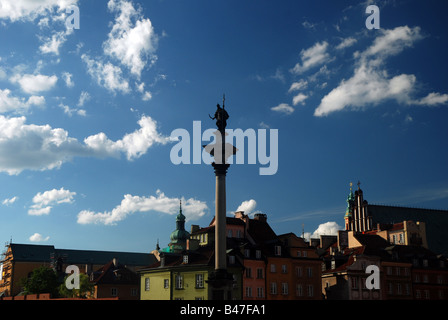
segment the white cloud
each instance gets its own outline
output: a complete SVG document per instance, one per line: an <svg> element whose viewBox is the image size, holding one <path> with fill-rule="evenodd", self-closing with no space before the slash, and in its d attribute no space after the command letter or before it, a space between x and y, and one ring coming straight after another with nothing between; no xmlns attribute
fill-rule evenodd
<svg viewBox="0 0 448 320"><path fill-rule="evenodd" d="M350 37L343 39L335 48L335 49L340 50L347 48L355 44L357 41L356 39L352 37Z"/></svg>
<svg viewBox="0 0 448 320"><path fill-rule="evenodd" d="M448 103L448 94L442 94L434 92L432 92L425 97L418 100L414 101L414 103L421 105L431 106Z"/></svg>
<svg viewBox="0 0 448 320"><path fill-rule="evenodd" d="M271 110L282 113L289 115L293 113L294 112L294 108L285 103L282 103L275 107L272 107Z"/></svg>
<svg viewBox="0 0 448 320"><path fill-rule="evenodd" d="M340 226L335 222L325 222L327 223L320 224L318 227L311 236L311 238L318 238L322 235L337 235L339 230L342 230L342 227Z"/></svg>
<svg viewBox="0 0 448 320"><path fill-rule="evenodd" d="M292 93L290 92L301 90L306 88L308 84L308 81L301 79L300 81L296 82L295 82L291 85L289 91L287 92Z"/></svg>
<svg viewBox="0 0 448 320"><path fill-rule="evenodd" d="M32 0L2 0L0 3L0 19L8 19L12 21L23 20L33 20L41 16L44 16L50 14L59 14L64 11L68 6L77 4L78 0L38 0L40 1Z"/></svg>
<svg viewBox="0 0 448 320"><path fill-rule="evenodd" d="M0 172L6 172L11 175L18 174L24 170L49 170L58 168L65 162L77 157L95 157L99 158L110 157L118 157L124 153L129 161L138 158L145 154L150 147L157 143L164 144L168 142L169 138L163 137L157 130L156 122L148 116L142 116L139 121L140 129L125 135L122 139L115 141L109 140L103 132L86 138L83 143L74 138L70 137L66 130L59 128L53 128L49 125L40 125L26 124L26 117L10 118L0 115Z"/></svg>
<svg viewBox="0 0 448 320"><path fill-rule="evenodd" d="M43 193L37 193L33 198L33 204L28 211L28 215L48 215L54 205L65 203L73 203L73 198L76 194L76 192L72 192L63 188L59 189L60 190L54 189L50 190Z"/></svg>
<svg viewBox="0 0 448 320"><path fill-rule="evenodd" d="M71 108L67 105L64 105L62 102L61 104L60 102L59 107L64 110L64 113L68 115L70 117L74 114L76 114L80 116L86 116L86 111L83 109Z"/></svg>
<svg viewBox="0 0 448 320"><path fill-rule="evenodd" d="M237 209L236 212L241 211L242 211L247 215L253 213L257 205L256 201L252 199L245 201L243 201Z"/></svg>
<svg viewBox="0 0 448 320"><path fill-rule="evenodd" d="M38 74L26 74L22 75L16 74L10 79L14 83L18 82L23 91L30 94L34 94L50 90L56 85L58 78L56 75L49 76Z"/></svg>
<svg viewBox="0 0 448 320"><path fill-rule="evenodd" d="M81 57L87 66L87 70L91 77L101 86L112 92L119 91L123 93L129 93L130 89L128 81L123 77L122 69L118 67L109 62L104 62L98 59L96 60L91 58L84 53Z"/></svg>
<svg viewBox="0 0 448 320"><path fill-rule="evenodd" d="M40 37L40 39L43 43L39 48L42 53L46 54L50 54L59 55L59 49L62 45L67 40L66 36L72 33L71 29L67 29L67 31L63 31L55 32L50 36L52 37Z"/></svg>
<svg viewBox="0 0 448 320"><path fill-rule="evenodd" d="M302 63L297 63L291 71L296 74L300 74L312 68L330 61L330 56L327 51L328 45L327 41L320 42L322 43L317 43L311 47L305 50L302 50L300 55Z"/></svg>
<svg viewBox="0 0 448 320"><path fill-rule="evenodd" d="M0 113L13 112L17 113L21 113L26 111L32 106L41 106L45 104L45 98L42 96L30 96L27 101L23 98L16 97L11 95L11 91L8 89L3 89L5 90L0 89Z"/></svg>
<svg viewBox="0 0 448 320"><path fill-rule="evenodd" d="M381 29L381 35L376 38L371 46L364 51L355 53L356 63L354 73L352 77L347 80L342 80L339 85L324 96L314 114L316 116L324 116L330 113L348 108L358 109L373 105L376 105L387 100L394 100L399 103L407 105L411 104L430 105L440 104L448 102L448 95L442 95L438 93L431 93L427 97L415 100L411 96L415 90L416 78L414 75L402 74L392 77L390 77L384 67L386 58L400 53L405 49L412 46L413 43L423 38L418 27L411 28L404 26L389 30L385 30Z"/></svg>
<svg viewBox="0 0 448 320"><path fill-rule="evenodd" d="M65 81L66 85L68 88L72 88L74 86L74 82L72 81L72 77L73 75L71 73L67 72L63 72L62 75L63 80Z"/></svg>
<svg viewBox="0 0 448 320"><path fill-rule="evenodd" d="M49 236L45 237L44 238L41 234L37 233L34 233L33 235L29 237L29 240L33 242L45 242L49 240L50 238Z"/></svg>
<svg viewBox="0 0 448 320"><path fill-rule="evenodd" d="M154 120L147 116L143 116L138 122L141 128L129 134L126 134L121 140L113 141L109 140L105 134L101 133L90 136L84 140L87 147L95 152L99 156L118 156L118 154L122 152L126 154L128 160L132 160L139 157L147 152L148 149L155 143L165 144L170 141L169 137L164 137L157 132L157 124Z"/></svg>
<svg viewBox="0 0 448 320"><path fill-rule="evenodd" d="M87 92L86 91L82 91L80 95L79 100L77 105L79 106L83 106L85 103L86 102L90 100L90 94Z"/></svg>
<svg viewBox="0 0 448 320"><path fill-rule="evenodd" d="M18 200L18 197L16 196L13 197L8 199L4 199L2 202L2 204L8 206L12 204Z"/></svg>
<svg viewBox="0 0 448 320"><path fill-rule="evenodd" d="M143 197L126 194L120 204L115 207L112 211L101 212L99 213L87 210L79 211L77 222L80 224L95 224L114 225L123 220L129 215L138 212L145 212L152 211L172 215L178 214L180 198L169 198L164 193L157 189L156 196ZM206 203L200 201L192 198L186 200L182 198L182 211L188 220L196 220L203 216L208 208Z"/></svg>
<svg viewBox="0 0 448 320"><path fill-rule="evenodd" d="M140 77L142 71L147 63L147 57L154 61L158 58L154 55L157 45L157 37L155 33L150 19L143 18L139 9L135 9L132 2L121 0L109 0L108 7L111 12L117 13L112 29L108 35L108 39L104 44L104 52L108 55L117 59L135 75Z"/></svg>
<svg viewBox="0 0 448 320"><path fill-rule="evenodd" d="M305 104L305 102L304 102L308 97L308 96L302 93L299 93L299 94L293 97L293 105L295 106L300 103L301 105Z"/></svg>

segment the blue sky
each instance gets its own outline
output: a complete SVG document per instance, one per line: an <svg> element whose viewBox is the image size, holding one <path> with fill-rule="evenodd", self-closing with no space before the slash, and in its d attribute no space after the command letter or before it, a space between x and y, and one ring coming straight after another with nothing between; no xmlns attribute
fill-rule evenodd
<svg viewBox="0 0 448 320"><path fill-rule="evenodd" d="M255 1L123 1L47 0L38 2L0 0L0 236L6 242L50 244L62 248L148 252L154 249L158 238L162 248L168 244L181 198L189 229L191 224L208 225L214 214L214 172L207 164L174 165L170 159L170 151L176 143L170 137L172 131L181 128L193 133L193 121L201 121L203 131L215 125L208 115L213 114L224 93L229 114L228 128L278 130L278 170L275 175L259 175L260 164L236 164L230 167L227 178L227 209L229 215L240 208L249 213L264 212L276 233L300 233L328 232L342 225L349 185L360 181L366 199L371 203L448 209L447 137L448 99L448 37L444 14L448 8L444 1ZM380 29L367 30L365 9L372 3L380 8ZM71 5L79 7L80 29L68 29L65 22L73 12L65 9Z"/></svg>

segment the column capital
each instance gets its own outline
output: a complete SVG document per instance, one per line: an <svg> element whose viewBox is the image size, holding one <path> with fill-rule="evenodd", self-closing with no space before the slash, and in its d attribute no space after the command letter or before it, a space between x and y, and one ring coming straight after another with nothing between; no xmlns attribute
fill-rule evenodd
<svg viewBox="0 0 448 320"><path fill-rule="evenodd" d="M214 162L213 161L212 165L214 169L215 173L216 176L221 175L227 176L226 175L227 171L230 166L230 164L217 164Z"/></svg>

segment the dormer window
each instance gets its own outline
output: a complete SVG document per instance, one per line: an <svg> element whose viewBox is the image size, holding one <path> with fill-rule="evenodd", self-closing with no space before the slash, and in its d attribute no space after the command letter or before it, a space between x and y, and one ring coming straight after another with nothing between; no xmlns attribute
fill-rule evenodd
<svg viewBox="0 0 448 320"><path fill-rule="evenodd" d="M188 255L183 255L183 262L184 264L188 264Z"/></svg>
<svg viewBox="0 0 448 320"><path fill-rule="evenodd" d="M281 246L275 246L275 255L277 256L281 256Z"/></svg>

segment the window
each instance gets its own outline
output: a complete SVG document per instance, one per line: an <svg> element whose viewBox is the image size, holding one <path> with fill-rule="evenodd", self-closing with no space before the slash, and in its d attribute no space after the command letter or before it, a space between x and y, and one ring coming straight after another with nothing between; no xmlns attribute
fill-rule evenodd
<svg viewBox="0 0 448 320"><path fill-rule="evenodd" d="M145 291L149 291L150 289L150 278L145 278Z"/></svg>
<svg viewBox="0 0 448 320"><path fill-rule="evenodd" d="M251 257L250 256L250 250L249 249L245 249L244 252L244 256L247 258Z"/></svg>
<svg viewBox="0 0 448 320"><path fill-rule="evenodd" d="M400 233L399 236L399 242L400 244L404 244L404 240L403 233Z"/></svg>
<svg viewBox="0 0 448 320"><path fill-rule="evenodd" d="M183 262L184 264L188 264L188 255L183 255Z"/></svg>
<svg viewBox="0 0 448 320"><path fill-rule="evenodd" d="M423 260L423 265L424 267L428 267L428 260L426 259Z"/></svg>
<svg viewBox="0 0 448 320"><path fill-rule="evenodd" d="M424 283L428 283L428 276L429 275L425 274L423 276L423 281Z"/></svg>
<svg viewBox="0 0 448 320"><path fill-rule="evenodd" d="M275 246L275 255L277 256L281 256L281 246Z"/></svg>
<svg viewBox="0 0 448 320"><path fill-rule="evenodd" d="M301 251L298 250L297 253L297 257L301 257Z"/></svg>
<svg viewBox="0 0 448 320"><path fill-rule="evenodd" d="M277 294L277 283L273 282L270 284L270 288L271 294Z"/></svg>
<svg viewBox="0 0 448 320"><path fill-rule="evenodd" d="M397 283L397 294L400 295L402 294L402 287L400 283Z"/></svg>
<svg viewBox="0 0 448 320"><path fill-rule="evenodd" d="M232 235L232 230L228 230L228 235L227 236L228 238L232 238L233 234Z"/></svg>
<svg viewBox="0 0 448 320"><path fill-rule="evenodd" d="M430 299L430 294L429 290L424 290L425 299Z"/></svg>
<svg viewBox="0 0 448 320"><path fill-rule="evenodd" d="M167 289L169 288L169 279L164 279L164 288Z"/></svg>
<svg viewBox="0 0 448 320"><path fill-rule="evenodd" d="M256 257L257 259L261 259L261 250L256 250Z"/></svg>
<svg viewBox="0 0 448 320"><path fill-rule="evenodd" d="M195 278L196 288L204 288L204 275L202 274L196 274L196 280Z"/></svg>
<svg viewBox="0 0 448 320"><path fill-rule="evenodd" d="M241 230L237 230L237 238L242 238L242 234Z"/></svg>
<svg viewBox="0 0 448 320"><path fill-rule="evenodd" d="M307 257L307 251L303 251L302 255L303 257Z"/></svg>
<svg viewBox="0 0 448 320"><path fill-rule="evenodd" d="M183 287L183 276L181 275L176 275L175 278L175 288L178 289L182 289Z"/></svg>
<svg viewBox="0 0 448 320"><path fill-rule="evenodd" d="M296 288L296 292L297 296L303 296L303 286L301 284L297 284Z"/></svg>
<svg viewBox="0 0 448 320"><path fill-rule="evenodd" d="M235 256L231 255L230 257L229 255L229 264L235 264Z"/></svg>
<svg viewBox="0 0 448 320"><path fill-rule="evenodd" d="M288 283L282 283L282 293L283 295L287 295L288 293Z"/></svg>
<svg viewBox="0 0 448 320"><path fill-rule="evenodd" d="M257 279L263 279L263 269L261 268L257 268Z"/></svg>
<svg viewBox="0 0 448 320"><path fill-rule="evenodd" d="M353 289L357 289L358 287L358 282L356 277L351 277L351 288Z"/></svg>
<svg viewBox="0 0 448 320"><path fill-rule="evenodd" d="M111 296L116 297L118 294L118 289L116 288L111 288Z"/></svg>
<svg viewBox="0 0 448 320"><path fill-rule="evenodd" d="M313 270L310 266L309 268L308 266L307 271L308 278L311 278L313 275Z"/></svg>
<svg viewBox="0 0 448 320"><path fill-rule="evenodd" d="M138 294L138 290L135 288L131 288L131 296L137 296Z"/></svg>
<svg viewBox="0 0 448 320"><path fill-rule="evenodd" d="M286 265L282 265L282 273L286 274L287 272L287 266Z"/></svg>
<svg viewBox="0 0 448 320"><path fill-rule="evenodd" d="M246 278L252 278L252 271L251 273L252 269L250 268L246 268Z"/></svg>
<svg viewBox="0 0 448 320"><path fill-rule="evenodd" d="M246 287L245 289L246 293L246 297L252 297L252 288L250 287Z"/></svg>
<svg viewBox="0 0 448 320"><path fill-rule="evenodd" d="M419 299L421 298L421 291L417 289L416 292L416 298Z"/></svg>
<svg viewBox="0 0 448 320"><path fill-rule="evenodd" d="M296 271L297 277L302 277L303 272L303 268L301 267L296 267Z"/></svg>
<svg viewBox="0 0 448 320"><path fill-rule="evenodd" d="M309 297L313 297L314 295L314 289L313 285L309 285L307 286L308 290L308 295Z"/></svg>
<svg viewBox="0 0 448 320"><path fill-rule="evenodd" d="M264 296L264 291L263 287L258 287L257 290L257 298L263 298Z"/></svg>
<svg viewBox="0 0 448 320"><path fill-rule="evenodd" d="M271 264L270 269L271 273L275 273L276 271L276 265L275 264Z"/></svg>

